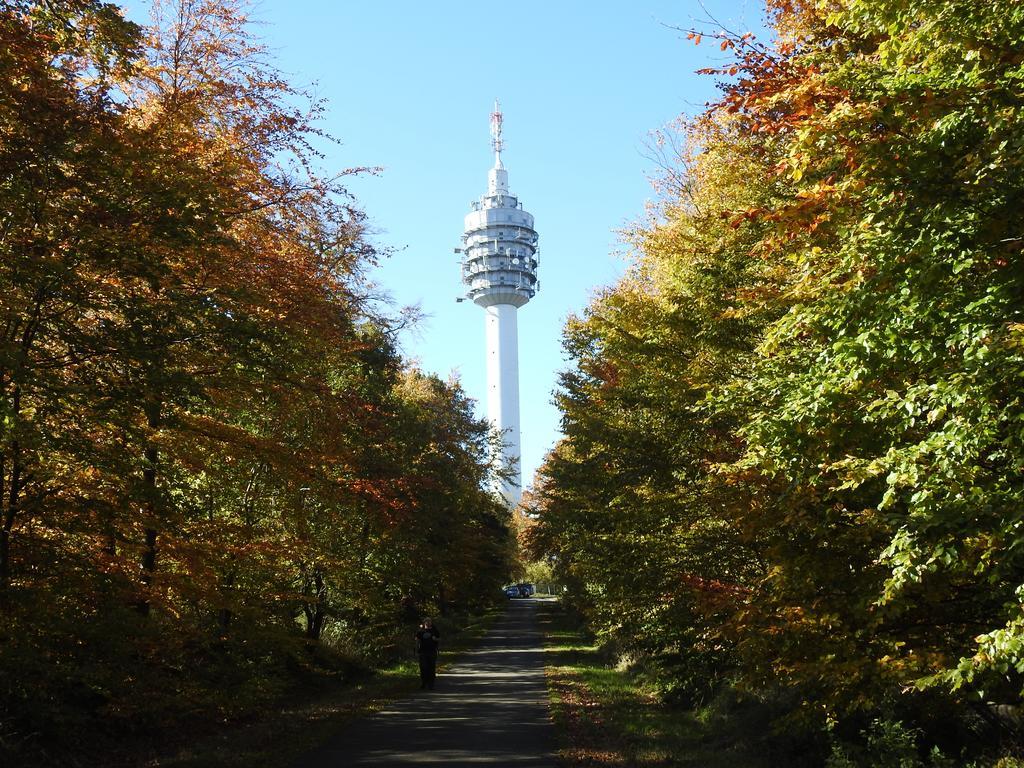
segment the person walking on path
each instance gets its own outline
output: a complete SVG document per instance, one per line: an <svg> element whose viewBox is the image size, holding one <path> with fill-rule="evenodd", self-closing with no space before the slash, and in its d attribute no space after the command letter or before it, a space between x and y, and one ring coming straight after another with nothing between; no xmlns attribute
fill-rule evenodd
<svg viewBox="0 0 1024 768"><path fill-rule="evenodd" d="M424 618L415 636L416 651L418 656L421 682L421 688L433 689L436 676L436 666L440 634L430 617Z"/></svg>

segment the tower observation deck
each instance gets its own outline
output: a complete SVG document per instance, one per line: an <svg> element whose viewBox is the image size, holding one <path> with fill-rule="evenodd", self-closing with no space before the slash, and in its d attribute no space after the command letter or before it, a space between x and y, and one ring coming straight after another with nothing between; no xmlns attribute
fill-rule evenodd
<svg viewBox="0 0 1024 768"><path fill-rule="evenodd" d="M465 216L461 268L467 298L486 310L487 399L489 422L503 436L503 461L511 471L512 479L498 489L511 507L518 503L521 493L517 310L531 300L539 289L537 277L538 259L538 234L534 227L534 218L508 189L508 171L503 166L501 155L504 145L502 137L503 116L497 100L491 118L492 147L495 155L494 166L488 171L488 192L472 204L470 212Z"/></svg>

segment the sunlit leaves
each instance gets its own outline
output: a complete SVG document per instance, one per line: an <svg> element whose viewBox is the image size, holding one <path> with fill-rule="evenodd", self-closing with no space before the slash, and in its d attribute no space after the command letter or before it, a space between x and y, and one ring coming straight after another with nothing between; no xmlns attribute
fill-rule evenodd
<svg viewBox="0 0 1024 768"><path fill-rule="evenodd" d="M1024 500L1021 320L1022 113L1019 100L1024 15L1015 3L865 0L843 3L771 2L779 37L773 49L737 37L734 63L714 72L739 78L724 83L722 101L680 141L662 137L657 148L686 148L666 164L661 215L637 230L639 281L633 275L600 299L566 332L575 369L565 376L561 404L567 416L566 440L549 460L539 531L600 614L632 611L608 587L634 567L660 586L667 562L687 562L694 577L714 578L721 558L669 533L641 514L651 495L644 471L623 472L622 446L651 451L650 467L666 464L677 489L663 514L670 519L716 520L741 535L729 546L759 565L740 606L709 625L735 643L739 668L753 685L801 685L815 701L839 711L875 707L918 682L965 694L1017 703L1020 693L1021 504ZM608 531L643 543L651 535L672 557L646 567L604 547ZM634 590L652 611L659 588ZM624 635L649 639L648 628L622 626ZM659 414L637 427L631 423L648 410ZM610 310L625 301L634 305L620 316Z"/></svg>
<svg viewBox="0 0 1024 768"><path fill-rule="evenodd" d="M340 183L359 168L326 175L312 143L322 137L314 121L320 109L276 71L248 30L244 4L230 0L158 2L154 26L143 34L111 5L78 0L68 3L7 3L0 6L0 538L0 606L7 631L0 653L4 711L25 712L24 732L45 734L62 720L38 701L36 687L92 686L114 655L124 675L104 695L104 712L137 712L158 705L139 693L144 678L172 699L180 693L162 677L180 656L237 652L238 674L252 676L257 645L269 659L325 638L372 662L394 650L394 636L420 612L472 608L493 599L512 559L507 509L493 494L488 430L459 386L412 371L395 349L396 322L373 300L361 275L378 254L365 235L365 217ZM110 629L131 614L121 635Z"/></svg>

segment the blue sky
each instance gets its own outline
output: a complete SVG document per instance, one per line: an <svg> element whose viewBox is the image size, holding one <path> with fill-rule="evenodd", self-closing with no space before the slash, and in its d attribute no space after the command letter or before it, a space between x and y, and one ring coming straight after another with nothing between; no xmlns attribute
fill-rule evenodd
<svg viewBox="0 0 1024 768"><path fill-rule="evenodd" d="M565 317L584 308L594 292L616 280L627 264L617 232L642 217L653 192L648 180L657 170L644 147L650 133L682 114L696 114L716 93L713 77L695 75L697 69L722 63L724 56L712 40L696 46L671 26L714 28L709 16L736 32L762 31L763 3L758 0L633 0L629 2L583 2L579 0L526 0L516 3L385 0L261 0L251 14L280 67L299 86L312 86L329 106L321 127L343 142L329 148L323 165L328 172L356 166L382 166L380 176L353 179L349 187L373 222L375 242L396 251L372 276L398 306L419 304L427 318L403 339L403 351L424 369L447 377L454 371L480 407L485 394L483 309L454 299L462 294L457 256L464 216L471 202L486 190L487 171L492 163L488 121L494 98L500 99L504 115L505 161L511 189L535 218L540 237L540 294L519 312L522 461L525 486L559 435L559 413L550 400L564 362L560 341ZM125 2L133 19L145 22L147 2Z"/></svg>

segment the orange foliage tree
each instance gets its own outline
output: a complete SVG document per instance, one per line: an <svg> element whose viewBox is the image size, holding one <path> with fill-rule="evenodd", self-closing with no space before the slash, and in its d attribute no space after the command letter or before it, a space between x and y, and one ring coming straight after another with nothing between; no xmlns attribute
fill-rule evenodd
<svg viewBox="0 0 1024 768"><path fill-rule="evenodd" d="M248 30L244 4L230 0L156 2L152 26L144 30L124 20L116 6L92 0L0 3L0 209L0 612L1 744L51 740L58 744L101 740L97 719L154 733L165 727L152 712L230 712L246 697L217 694L216 676L227 675L259 700L288 684L283 661L303 647L333 649L371 664L396 652L396 639L417 613L468 610L494 599L512 556L506 510L490 492L489 436L460 387L410 370L395 348L396 326L371 295L363 274L379 255L366 237L365 216L342 184L361 168L324 176L318 146L330 145L314 124L324 105L309 100L278 73Z"/></svg>

